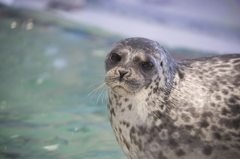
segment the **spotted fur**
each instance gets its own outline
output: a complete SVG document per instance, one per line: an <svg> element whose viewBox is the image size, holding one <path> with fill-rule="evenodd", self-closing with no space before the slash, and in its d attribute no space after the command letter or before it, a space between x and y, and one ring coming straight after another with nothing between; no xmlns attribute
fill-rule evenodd
<svg viewBox="0 0 240 159"><path fill-rule="evenodd" d="M189 159L224 159L228 158L235 159L240 159L240 55L224 55L187 60L176 62L170 56L160 45L153 41L142 38L130 38L120 41L114 45L112 51L106 56L106 76L105 81L108 87L108 108L110 121L116 138L122 149L129 159L176 159L180 158ZM153 62L154 67L150 70L143 70L141 63L147 61ZM119 54L121 60L116 62L110 58L112 53ZM119 70L127 72L120 81Z"/></svg>

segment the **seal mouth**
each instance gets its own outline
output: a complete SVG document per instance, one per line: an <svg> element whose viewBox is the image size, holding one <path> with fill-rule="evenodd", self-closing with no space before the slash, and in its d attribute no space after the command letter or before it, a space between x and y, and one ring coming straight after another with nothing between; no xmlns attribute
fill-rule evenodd
<svg viewBox="0 0 240 159"><path fill-rule="evenodd" d="M127 92L128 92L126 88L122 85L122 83L118 84L112 87L112 89L116 90L121 89L126 91Z"/></svg>

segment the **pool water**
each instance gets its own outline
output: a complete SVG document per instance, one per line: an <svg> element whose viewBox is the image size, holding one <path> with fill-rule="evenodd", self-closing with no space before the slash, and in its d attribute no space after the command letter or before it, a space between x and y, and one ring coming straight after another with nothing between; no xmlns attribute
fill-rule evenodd
<svg viewBox="0 0 240 159"><path fill-rule="evenodd" d="M56 26L49 24L40 24L29 18L23 17L13 17L4 14L0 19L0 159L83 159L88 158L95 159L127 159L124 155L117 144L108 120L105 93L102 89L89 95L95 88L103 83L104 77L104 58L113 40L108 37L102 37L81 29L77 32L71 28L67 28ZM31 22L32 27L28 27Z"/></svg>

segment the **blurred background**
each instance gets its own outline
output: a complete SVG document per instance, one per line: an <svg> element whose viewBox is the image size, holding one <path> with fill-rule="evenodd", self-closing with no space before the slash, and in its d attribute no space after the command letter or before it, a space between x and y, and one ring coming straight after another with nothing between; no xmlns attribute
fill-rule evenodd
<svg viewBox="0 0 240 159"><path fill-rule="evenodd" d="M163 46L167 49L176 60L221 54L240 53L240 1L236 0L133 0L21 0L0 0L0 159L126 159L116 141L108 120L106 101L106 86L104 86L104 59L114 42L127 37L143 37L158 41Z"/></svg>

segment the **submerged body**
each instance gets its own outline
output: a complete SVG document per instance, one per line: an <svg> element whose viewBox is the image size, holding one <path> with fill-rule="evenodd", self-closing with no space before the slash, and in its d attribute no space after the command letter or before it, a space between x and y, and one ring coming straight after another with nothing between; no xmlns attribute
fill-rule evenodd
<svg viewBox="0 0 240 159"><path fill-rule="evenodd" d="M240 55L224 55L188 60L177 62L173 60L167 52L157 43L151 40L140 38L130 38L120 41L114 45L112 51L106 56L106 74L105 81L108 87L108 106L110 121L115 134L116 138L122 149L129 159L176 159L180 158L189 159L225 159L227 158L236 159L240 158Z"/></svg>

